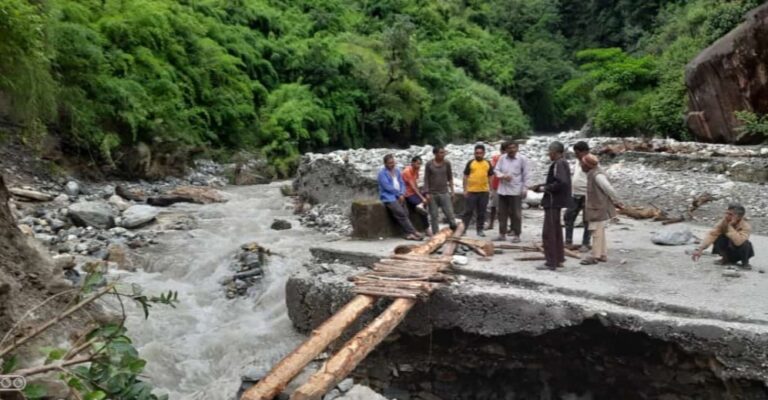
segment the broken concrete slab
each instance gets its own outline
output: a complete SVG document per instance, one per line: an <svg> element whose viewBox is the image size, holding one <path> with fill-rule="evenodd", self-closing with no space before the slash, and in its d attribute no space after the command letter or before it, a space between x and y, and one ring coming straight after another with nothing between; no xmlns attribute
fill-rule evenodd
<svg viewBox="0 0 768 400"><path fill-rule="evenodd" d="M660 247L649 243L652 232L663 228L659 223L627 220L608 228L610 262L594 266L580 266L576 260L569 260L562 272L536 271L534 262L517 262L512 260L519 254L508 251L486 262L473 258L469 265L456 268L459 281L436 291L429 301L416 307L400 327L400 331L410 334L426 334L436 329L445 330L457 329L463 332L485 336L516 334L541 335L556 329L577 325L594 320L617 329L646 334L653 338L674 343L691 352L714 355L723 365L722 376L768 381L768 353L768 311L765 307L764 294L768 289L768 277L755 271L745 271L740 279L721 277L722 269L708 261L692 262L682 247ZM361 268L345 264L344 259L350 251L382 257L400 241L394 240L367 242L348 240L330 243L314 253L325 255L315 263L292 277L286 286L289 315L299 330L307 331L321 323L352 296L347 277L361 272ZM523 242L538 240L541 218L541 212L525 211ZM752 236L756 249L768 248L768 237ZM768 264L767 254L759 254L753 262L757 267ZM690 226L696 235L701 236L706 229ZM357 264L363 264L360 254L356 254ZM337 263L323 264L331 259Z"/></svg>

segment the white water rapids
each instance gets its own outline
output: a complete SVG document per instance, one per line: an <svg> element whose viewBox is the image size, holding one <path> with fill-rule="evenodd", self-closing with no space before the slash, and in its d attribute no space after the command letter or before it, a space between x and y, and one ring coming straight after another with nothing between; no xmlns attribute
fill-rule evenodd
<svg viewBox="0 0 768 400"><path fill-rule="evenodd" d="M309 258L309 245L325 240L322 235L300 227L279 190L279 184L226 188L229 202L209 205L177 204L171 209L184 212L199 218L198 228L190 231L173 231L159 236L160 245L150 251L151 261L145 269L124 276L122 281L140 284L146 294L157 294L171 290L178 291L179 302L176 308L158 305L150 308L150 316L147 321L138 307L129 307L128 331L147 364L144 375L158 388L157 393L168 393L172 400L183 399L229 400L235 397L243 370L252 365L268 368L303 339L295 332L287 315L284 288L287 276ZM261 286L252 288L247 296L230 300L225 297L225 289L218 281L234 273L228 266L241 245L253 241L288 257L271 257ZM285 231L271 231L270 226L275 217L290 220L295 228Z"/></svg>

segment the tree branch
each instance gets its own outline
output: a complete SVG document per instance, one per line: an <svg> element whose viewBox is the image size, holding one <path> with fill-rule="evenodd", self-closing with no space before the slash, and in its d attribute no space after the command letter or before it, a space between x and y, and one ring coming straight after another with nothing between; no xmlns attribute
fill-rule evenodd
<svg viewBox="0 0 768 400"><path fill-rule="evenodd" d="M54 370L62 369L69 366L80 364L92 361L92 356L83 356L46 365L30 368L18 370L13 372L14 375L28 376L40 374L48 372Z"/></svg>

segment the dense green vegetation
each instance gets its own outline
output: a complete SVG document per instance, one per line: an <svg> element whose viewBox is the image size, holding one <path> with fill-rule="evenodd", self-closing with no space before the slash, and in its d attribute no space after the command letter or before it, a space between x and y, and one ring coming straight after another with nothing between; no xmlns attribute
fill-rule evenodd
<svg viewBox="0 0 768 400"><path fill-rule="evenodd" d="M526 134L533 129L551 130L577 126L592 118L597 133L686 136L681 116L684 108L683 66L700 50L737 24L757 0L593 0L587 1L545 0L434 1L422 0L4 0L0 7L0 95L12 99L12 117L30 133L48 130L62 136L73 149L87 150L91 156L111 163L115 149L137 143L258 149L284 174L289 172L300 152L328 148L438 141L457 141Z"/></svg>

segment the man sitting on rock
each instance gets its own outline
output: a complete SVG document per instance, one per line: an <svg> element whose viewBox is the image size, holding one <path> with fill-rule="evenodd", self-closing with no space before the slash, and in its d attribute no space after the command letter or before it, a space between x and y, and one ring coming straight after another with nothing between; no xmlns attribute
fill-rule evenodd
<svg viewBox="0 0 768 400"><path fill-rule="evenodd" d="M751 232L751 226L745 219L746 210L741 204L733 203L728 206L724 217L708 234L697 249L693 253L692 257L695 262L700 258L704 250L713 244L713 254L717 254L722 257L717 263L721 265L729 265L739 263L741 268L746 269L751 269L749 259L754 256L754 252L751 242L748 240Z"/></svg>
<svg viewBox="0 0 768 400"><path fill-rule="evenodd" d="M397 167L393 154L387 154L384 158L384 166L379 173L377 178L379 189L380 199L396 220L406 234L406 240L421 240L422 238L417 232L410 221L408 211L405 205L405 184L400 171Z"/></svg>
<svg viewBox="0 0 768 400"><path fill-rule="evenodd" d="M425 207L427 200L425 196L421 191L418 185L419 176L422 160L420 156L414 156L411 160L411 164L402 171L402 176L406 186L405 194L406 200L409 210L414 211L422 217L424 226L427 226L426 231L427 236L431 236L431 231L429 228L429 222L428 213Z"/></svg>

